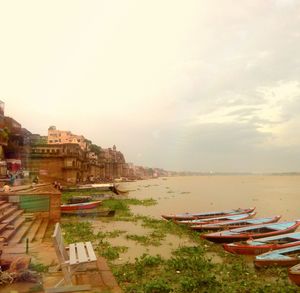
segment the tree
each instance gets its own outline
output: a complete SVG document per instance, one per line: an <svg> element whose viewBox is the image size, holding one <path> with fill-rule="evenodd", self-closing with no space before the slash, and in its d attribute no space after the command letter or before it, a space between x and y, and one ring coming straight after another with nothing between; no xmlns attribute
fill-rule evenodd
<svg viewBox="0 0 300 293"><path fill-rule="evenodd" d="M91 144L90 147L90 151L96 153L94 154L99 155L102 150L103 149L99 146L94 144Z"/></svg>

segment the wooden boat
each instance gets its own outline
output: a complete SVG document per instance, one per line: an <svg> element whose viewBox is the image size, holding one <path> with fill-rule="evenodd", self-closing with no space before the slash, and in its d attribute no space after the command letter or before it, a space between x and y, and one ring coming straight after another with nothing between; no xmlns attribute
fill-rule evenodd
<svg viewBox="0 0 300 293"><path fill-rule="evenodd" d="M283 234L270 237L260 238L253 240L248 240L243 242L239 242L227 244L222 245L226 251L237 254L252 255L256 255L264 253L273 250L285 248L293 246L300 245L300 232L295 232L293 233Z"/></svg>
<svg viewBox="0 0 300 293"><path fill-rule="evenodd" d="M238 214L249 213L253 212L255 208L249 208L245 209L237 208L239 209L235 209L224 211L209 212L197 213L184 213L178 214L162 215L163 218L169 220L191 220L196 219L211 218L219 216L235 215Z"/></svg>
<svg viewBox="0 0 300 293"><path fill-rule="evenodd" d="M251 218L256 215L256 212L253 212L249 213L241 214L224 216L209 218L200 219L192 220L185 220L179 221L175 220L174 222L178 224L192 225L205 224L214 223L218 223L236 220L241 220Z"/></svg>
<svg viewBox="0 0 300 293"><path fill-rule="evenodd" d="M279 266L292 266L298 264L300 261L300 245L296 245L298 246L289 247L272 251L259 255L255 257L254 263L256 267L262 267L274 265Z"/></svg>
<svg viewBox="0 0 300 293"><path fill-rule="evenodd" d="M67 204L75 204L80 203L91 202L93 198L90 196L73 196L67 200Z"/></svg>
<svg viewBox="0 0 300 293"><path fill-rule="evenodd" d="M245 240L252 238L259 238L287 233L295 231L300 224L300 221L292 221L288 222L274 223L252 226L217 232L206 234L201 235L202 238L218 243L228 243L240 241Z"/></svg>
<svg viewBox="0 0 300 293"><path fill-rule="evenodd" d="M209 231L216 230L214 231L229 229L233 229L243 227L251 226L255 225L272 223L276 222L282 217L280 216L273 216L275 217L271 217L252 219L236 220L217 223L206 224L202 224L194 225L190 226L191 229L201 231Z"/></svg>
<svg viewBox="0 0 300 293"><path fill-rule="evenodd" d="M290 268L289 267L288 274L288 275L291 281L297 285L300 286L300 264L298 264L294 266Z"/></svg>
<svg viewBox="0 0 300 293"><path fill-rule="evenodd" d="M110 194L93 194L89 195L91 196L93 200L101 200L110 199L114 198L114 195Z"/></svg>
<svg viewBox="0 0 300 293"><path fill-rule="evenodd" d="M121 195L127 194L129 191L126 190L126 191L120 189L119 187L120 186L113 183L105 183L101 184L90 184L80 185L72 187L63 187L62 190L64 192L92 191L111 191L116 194Z"/></svg>
<svg viewBox="0 0 300 293"><path fill-rule="evenodd" d="M104 191L108 191L116 185L112 183L105 183L103 184L89 184L79 185L71 187L64 187L61 189L65 192L82 191L89 191L93 190Z"/></svg>
<svg viewBox="0 0 300 293"><path fill-rule="evenodd" d="M89 209L95 208L100 205L101 202L102 204L102 201L93 201L91 202L80 203L74 204L67 204L61 205L61 211L67 211Z"/></svg>
<svg viewBox="0 0 300 293"><path fill-rule="evenodd" d="M72 216L78 216L85 217L83 216L92 217L111 217L115 215L115 210L105 209L84 209L82 210L76 210L62 211L62 214Z"/></svg>
<svg viewBox="0 0 300 293"><path fill-rule="evenodd" d="M107 194L90 194L92 195L85 196L79 195L81 196L73 196L67 200L67 203L70 204L82 203L86 202L97 201L102 200L109 199L113 198L113 195Z"/></svg>

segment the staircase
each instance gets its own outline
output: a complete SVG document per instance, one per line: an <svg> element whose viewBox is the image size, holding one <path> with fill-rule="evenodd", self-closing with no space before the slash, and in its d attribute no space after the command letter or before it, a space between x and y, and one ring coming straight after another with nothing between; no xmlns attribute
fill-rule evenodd
<svg viewBox="0 0 300 293"><path fill-rule="evenodd" d="M0 244L8 245L12 245L21 243L26 241L27 238L29 242L42 242L46 233L49 224L49 220L44 218L38 218L33 214L25 214L23 210L19 209L17 205L13 203L9 203L6 201L0 200Z"/></svg>

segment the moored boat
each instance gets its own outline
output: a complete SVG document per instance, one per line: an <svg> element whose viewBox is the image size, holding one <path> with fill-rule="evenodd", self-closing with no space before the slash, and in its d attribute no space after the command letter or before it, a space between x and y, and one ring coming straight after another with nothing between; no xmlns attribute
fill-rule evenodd
<svg viewBox="0 0 300 293"><path fill-rule="evenodd" d="M291 281L297 285L300 286L300 264L298 264L294 266L290 268L289 267L288 274L288 275Z"/></svg>
<svg viewBox="0 0 300 293"><path fill-rule="evenodd" d="M300 232L296 232L292 233L284 234L270 237L259 238L254 240L249 240L242 242L240 242L225 244L223 246L226 251L237 254L252 255L256 255L264 253L273 250L285 248L293 246L300 245Z"/></svg>
<svg viewBox="0 0 300 293"><path fill-rule="evenodd" d="M255 257L254 262L255 266L258 267L262 267L274 265L279 266L292 266L298 264L300 261L300 245L295 246L281 249L279 249L262 254Z"/></svg>
<svg viewBox="0 0 300 293"><path fill-rule="evenodd" d="M239 209L235 209L223 211L208 212L198 213L184 213L176 214L162 215L163 218L169 220L191 220L196 219L211 218L219 216L235 215L238 214L249 213L253 212L255 208L249 208L245 209L237 208Z"/></svg>
<svg viewBox="0 0 300 293"><path fill-rule="evenodd" d="M72 204L65 204L61 205L61 211L68 211L77 210L90 209L95 208L101 204L103 202L101 201L90 201L92 202L87 202Z"/></svg>
<svg viewBox="0 0 300 293"><path fill-rule="evenodd" d="M288 233L295 231L300 224L300 221L289 221L291 222L286 222L266 224L240 228L211 233L201 235L201 237L210 241L218 243L228 243L240 241L245 240L252 238L259 238L276 235Z"/></svg>
<svg viewBox="0 0 300 293"><path fill-rule="evenodd" d="M236 220L217 223L206 224L202 224L194 225L190 226L191 229L201 231L215 231L220 230L233 229L242 227L246 227L255 225L272 223L277 222L280 218L282 216L275 216L273 217L260 218L252 219Z"/></svg>
<svg viewBox="0 0 300 293"><path fill-rule="evenodd" d="M233 215L223 216L215 217L211 218L207 218L191 220L185 220L179 221L175 220L174 222L178 224L192 225L203 224L214 223L218 223L236 220L241 220L251 218L255 216L256 214L256 212L254 211L250 213L249 213Z"/></svg>
<svg viewBox="0 0 300 293"><path fill-rule="evenodd" d="M115 184L111 183L104 183L102 184L89 184L79 185L71 187L64 187L61 189L65 192L82 191L98 190L99 191L110 191L114 186L115 188Z"/></svg>
<svg viewBox="0 0 300 293"><path fill-rule="evenodd" d="M63 187L62 190L64 192L73 192L92 191L110 191L116 194L121 195L127 194L130 191L126 190L121 190L119 186L113 183L105 183L101 184L91 184L79 185L71 187Z"/></svg>
<svg viewBox="0 0 300 293"><path fill-rule="evenodd" d="M98 209L92 208L94 209L86 209L80 210L82 209L76 210L74 210L62 211L62 214L72 216L91 217L111 217L115 215L115 210L105 209Z"/></svg>

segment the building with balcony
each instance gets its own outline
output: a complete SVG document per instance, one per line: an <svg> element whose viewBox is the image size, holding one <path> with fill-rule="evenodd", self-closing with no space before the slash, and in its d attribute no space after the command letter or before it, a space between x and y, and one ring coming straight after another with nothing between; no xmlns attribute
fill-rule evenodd
<svg viewBox="0 0 300 293"><path fill-rule="evenodd" d="M83 180L84 172L85 153L78 144L47 144L41 145L32 146L29 160L28 164L28 168L31 172L39 174L45 181L51 181L58 180L73 184Z"/></svg>

